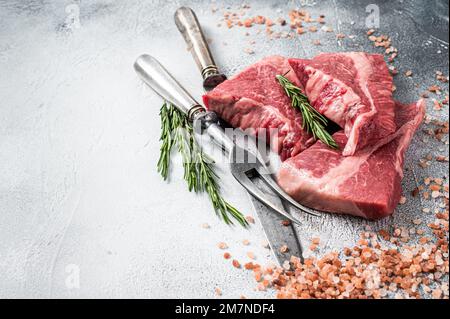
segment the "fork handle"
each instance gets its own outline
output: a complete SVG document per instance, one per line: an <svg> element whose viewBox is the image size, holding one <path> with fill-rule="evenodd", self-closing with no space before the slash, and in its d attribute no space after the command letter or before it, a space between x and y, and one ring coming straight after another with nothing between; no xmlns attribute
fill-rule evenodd
<svg viewBox="0 0 450 319"><path fill-rule="evenodd" d="M201 124L201 133L205 132L212 137L215 143L222 147L226 151L230 152L234 146L233 141L227 136L222 128L218 124L219 120L215 112L206 112L206 109L195 100L173 77L154 57L145 54L138 57L134 65L135 70L143 81L165 100L177 107L181 111L187 115L190 121L196 121ZM197 129L197 124L193 126Z"/></svg>
<svg viewBox="0 0 450 319"><path fill-rule="evenodd" d="M205 111L205 108L198 103L168 72L155 58L147 54L143 54L137 58L134 64L135 70L143 81L148 85L159 95L164 99L177 107L179 110L188 115L195 107L200 111Z"/></svg>

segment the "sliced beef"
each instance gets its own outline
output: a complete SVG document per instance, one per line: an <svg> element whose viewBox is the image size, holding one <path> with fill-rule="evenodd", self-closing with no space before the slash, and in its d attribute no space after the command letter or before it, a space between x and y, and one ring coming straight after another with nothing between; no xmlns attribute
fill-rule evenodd
<svg viewBox="0 0 450 319"><path fill-rule="evenodd" d="M252 134L257 135L265 129L266 137L270 140L272 149L280 154L282 160L298 154L304 150L314 142L310 135L301 129L302 119L300 112L292 108L291 102L275 78L276 74L285 74L291 82L300 85L299 80L293 71L287 59L279 56L272 56L252 65L218 86L212 91L203 96L203 101L207 108L218 113L221 118L228 122L234 127L238 127ZM274 138L270 136L270 129L278 130Z"/></svg>
<svg viewBox="0 0 450 319"><path fill-rule="evenodd" d="M342 151L334 151L319 141L302 153L283 162L277 177L278 183L285 191L302 204L324 211L355 215L370 219L377 219L391 214L398 203L401 195L401 181L403 177L403 162L405 153L410 143L414 133L422 121L424 114L424 100L410 105L403 105L397 104L395 108L395 123L398 128L396 132L379 140L374 144L356 152L354 156L343 156ZM349 140L344 131L339 131L332 136L342 148L347 145Z"/></svg>
<svg viewBox="0 0 450 319"><path fill-rule="evenodd" d="M349 52L347 53L328 53L320 54L311 60L291 59L289 61L297 76L312 106L321 113L344 129L347 140L344 146L343 155L353 155L357 150L374 143L378 140L395 132L396 128L394 120L394 102L392 98L392 79L382 55L359 52Z"/></svg>

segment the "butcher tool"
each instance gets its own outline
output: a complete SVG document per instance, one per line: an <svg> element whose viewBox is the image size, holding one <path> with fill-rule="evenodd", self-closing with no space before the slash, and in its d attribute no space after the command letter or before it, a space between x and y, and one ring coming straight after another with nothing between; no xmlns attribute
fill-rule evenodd
<svg viewBox="0 0 450 319"><path fill-rule="evenodd" d="M226 76L221 73L214 60L198 20L193 10L187 7L181 7L175 13L175 22L187 45L202 75L204 88L208 91L226 80ZM280 251L282 246L287 245L289 248L289 254L302 258L302 250L294 226L283 223L283 216L274 214L267 206L261 204L261 201L250 193L249 196L256 212L263 227L271 248L280 264L286 259L286 254ZM274 204L278 207L283 207L283 203L277 193L268 187L260 178L257 177L252 179L253 184ZM311 213L310 209L306 209L302 206L294 205L300 209ZM264 177L274 183L271 177L266 176ZM284 191L280 197L286 198ZM288 201L292 202L290 197L287 197Z"/></svg>

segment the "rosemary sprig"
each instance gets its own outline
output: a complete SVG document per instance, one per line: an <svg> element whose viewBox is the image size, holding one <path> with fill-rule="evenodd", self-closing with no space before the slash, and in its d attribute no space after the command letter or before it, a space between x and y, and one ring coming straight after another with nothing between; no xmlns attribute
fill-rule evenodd
<svg viewBox="0 0 450 319"><path fill-rule="evenodd" d="M196 152L197 156L196 165L196 170L199 175L198 183L200 191L206 191L209 196L214 208L214 209L227 224L233 224L228 215L229 214L244 227L245 227L249 224L242 214L235 208L221 197L219 185L217 183L217 176L210 165L211 161L202 151Z"/></svg>
<svg viewBox="0 0 450 319"><path fill-rule="evenodd" d="M329 121L326 118L311 106L306 95L302 92L300 88L296 86L283 75L277 75L276 78L286 93L291 99L292 107L298 109L301 113L303 118L302 125L302 129L305 129L307 132L312 134L314 138L320 140L331 148L335 149L339 148L331 135L326 131L325 127Z"/></svg>
<svg viewBox="0 0 450 319"><path fill-rule="evenodd" d="M198 191L198 180L197 175L195 171L195 164L193 160L193 156L191 153L192 148L195 141L193 137L193 132L192 128L188 122L187 117L179 111L171 104L171 111L172 119L171 121L173 126L174 142L177 144L178 150L182 157L184 172L184 178L188 184L189 191Z"/></svg>
<svg viewBox="0 0 450 319"><path fill-rule="evenodd" d="M233 224L233 219L243 226L248 226L248 223L243 214L222 198L220 194L220 188L217 182L217 176L213 170L212 161L202 151L196 141L192 125L188 121L187 116L170 103L164 103L160 110L161 122L161 138L160 157L158 163L158 171L166 181L168 177L170 162L170 155L174 144L182 157L184 170L184 178L188 185L189 191L201 192L205 191L208 195L215 211L227 224Z"/></svg>
<svg viewBox="0 0 450 319"><path fill-rule="evenodd" d="M172 133L172 124L170 120L173 117L169 114L170 110L165 103L164 103L160 110L161 128L161 134L160 139L161 143L160 152L160 157L157 164L158 172L160 173L164 180L167 180L169 172L170 156L173 144L172 136L171 131Z"/></svg>

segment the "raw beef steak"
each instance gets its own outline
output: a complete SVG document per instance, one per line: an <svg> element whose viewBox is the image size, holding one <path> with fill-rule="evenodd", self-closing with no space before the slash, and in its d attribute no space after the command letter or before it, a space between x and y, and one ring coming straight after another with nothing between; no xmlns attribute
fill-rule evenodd
<svg viewBox="0 0 450 319"><path fill-rule="evenodd" d="M398 203L401 195L401 181L403 177L403 162L405 153L410 143L414 133L422 121L425 108L424 101L420 100L416 104L406 105L395 104L395 123L399 129L394 133L381 139L374 144L356 152L354 156L343 156L342 151L334 151L319 141L302 153L283 162L277 177L279 185L291 196L304 205L325 211L355 215L370 219L377 219L391 214ZM332 135L341 148L348 144L348 139L343 130Z"/></svg>
<svg viewBox="0 0 450 319"><path fill-rule="evenodd" d="M312 106L329 119L333 121L343 128L347 139L342 154L346 156L353 155L355 151L373 143L380 139L393 133L396 129L394 118L394 109L395 103L392 98L392 79L382 55L359 52L350 52L346 53L322 53L310 60L296 59L289 59L290 63L300 81L305 92Z"/></svg>
<svg viewBox="0 0 450 319"><path fill-rule="evenodd" d="M261 138L261 132L265 133L264 137L269 141L273 150L280 154L282 160L298 154L304 150L314 142L310 135L301 129L302 117L299 111L292 108L291 102L275 78L276 75L287 73L286 77L296 85L300 85L299 80L291 68L287 59L279 56L272 56L252 65L218 86L212 91L203 96L204 105L209 109L216 112L223 119L228 122L234 127L238 127L252 134ZM269 129L277 129L276 138L270 136Z"/></svg>

